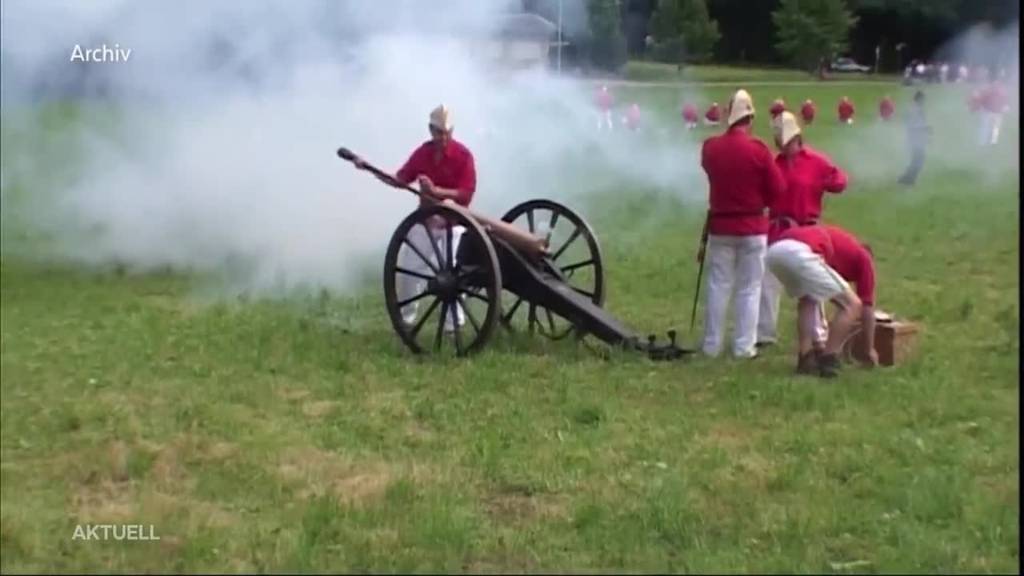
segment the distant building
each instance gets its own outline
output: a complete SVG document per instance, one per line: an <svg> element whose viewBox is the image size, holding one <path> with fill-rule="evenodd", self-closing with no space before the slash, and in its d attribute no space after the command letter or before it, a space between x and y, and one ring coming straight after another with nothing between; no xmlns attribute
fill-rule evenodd
<svg viewBox="0 0 1024 576"><path fill-rule="evenodd" d="M557 47L557 26L546 19L535 14L519 13L504 16L493 36L486 41L485 55L490 61L502 67L520 69L546 66L549 61L551 49Z"/></svg>

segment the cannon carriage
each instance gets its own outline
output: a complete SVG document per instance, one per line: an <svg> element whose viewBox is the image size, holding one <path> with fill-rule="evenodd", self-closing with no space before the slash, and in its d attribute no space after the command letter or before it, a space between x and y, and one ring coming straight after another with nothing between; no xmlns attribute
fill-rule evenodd
<svg viewBox="0 0 1024 576"><path fill-rule="evenodd" d="M668 331L668 342L660 345L654 335L643 338L603 309L605 294L604 262L597 237L590 225L578 214L562 204L546 199L535 199L517 205L496 221L451 203L426 202L402 220L393 233L385 255L383 282L386 307L394 329L403 343L414 353L440 353L446 349L462 357L483 349L498 329L524 331L554 340L592 336L608 344L647 353L653 360L679 359L694 351L677 346L674 331ZM366 167L385 183L421 194L373 167ZM337 152L343 159L357 158L343 148Z"/></svg>

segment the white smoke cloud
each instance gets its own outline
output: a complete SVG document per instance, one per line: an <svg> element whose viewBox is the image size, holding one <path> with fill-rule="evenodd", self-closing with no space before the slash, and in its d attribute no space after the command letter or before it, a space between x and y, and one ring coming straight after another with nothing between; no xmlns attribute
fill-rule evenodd
<svg viewBox="0 0 1024 576"><path fill-rule="evenodd" d="M106 100L84 99L80 106L101 115L58 137L61 146L85 152L71 178L47 178L49 164L20 143L3 165L32 200L15 204L4 194L5 216L16 206L20 216L53 238L56 257L92 265L117 262L141 269L166 266L230 274L235 289L266 291L308 286L348 290L380 262L386 243L399 220L416 206L412 195L390 189L335 158L336 147L345 145L385 170L395 170L427 135L427 113L440 102L452 108L457 137L474 150L479 178L474 208L497 217L523 199L538 197L563 198L583 195L619 181L701 197L704 189L695 144L663 135L598 134L590 87L540 71L506 72L489 64L488 44L506 12L520 3L503 0L374 0L229 3L225 2L107 1L87 4L48 0L5 2L3 16L4 118L24 119L23 135L35 134L31 99L80 79L76 86L117 102L112 115ZM133 49L128 63L82 64L67 61L75 44L96 47L103 43Z"/></svg>
<svg viewBox="0 0 1024 576"><path fill-rule="evenodd" d="M968 102L971 92L984 86L985 82L925 84L892 89L892 95L897 101L897 113L892 122L886 123L878 119L878 102L861 102L858 108L858 125L852 129L856 137L834 139L830 146L835 159L841 163L855 181L870 184L895 183L910 157L903 118L910 110L914 93L920 90L925 94L925 112L933 131L928 141L925 167L921 178L940 170L969 173L981 186L971 193L980 193L990 185L1019 175L1018 146L1009 141L1019 141L1019 27L1015 24L999 30L982 23L967 30L936 51L935 66L945 61L950 67L950 79L955 78L960 63L968 66L972 71L986 68L989 80L1000 78L1007 95L1009 111L1003 115L1000 142L994 147L981 147L982 114L969 111Z"/></svg>

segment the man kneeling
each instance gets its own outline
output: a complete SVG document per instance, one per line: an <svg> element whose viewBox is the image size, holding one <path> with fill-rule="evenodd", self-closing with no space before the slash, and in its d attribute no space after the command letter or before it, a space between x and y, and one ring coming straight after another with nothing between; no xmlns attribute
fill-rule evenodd
<svg viewBox="0 0 1024 576"><path fill-rule="evenodd" d="M870 251L852 235L838 227L826 225L816 225L786 229L767 250L766 265L786 289L790 297L798 298L798 333L799 345L797 373L812 374L816 371L823 377L830 378L838 375L840 364L839 356L841 348L859 319L861 323L864 349L870 351L866 363L872 367L878 365L878 357L874 347L874 300L875 278L873 261ZM839 308L830 323L830 331L823 349L814 349L815 322L820 304L831 300ZM856 292L851 288L848 282L856 284Z"/></svg>

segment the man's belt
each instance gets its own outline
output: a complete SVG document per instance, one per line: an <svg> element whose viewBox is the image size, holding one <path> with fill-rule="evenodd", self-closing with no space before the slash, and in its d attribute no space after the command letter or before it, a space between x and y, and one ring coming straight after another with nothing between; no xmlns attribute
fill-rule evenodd
<svg viewBox="0 0 1024 576"><path fill-rule="evenodd" d="M779 228L780 230L784 230L795 227L811 226L817 224L818 220L813 218L802 221L800 221L788 216L779 216L771 218L770 223L773 227Z"/></svg>
<svg viewBox="0 0 1024 576"><path fill-rule="evenodd" d="M718 212L712 212L708 215L712 218L732 218L755 217L765 216L764 210L750 211L740 211Z"/></svg>

